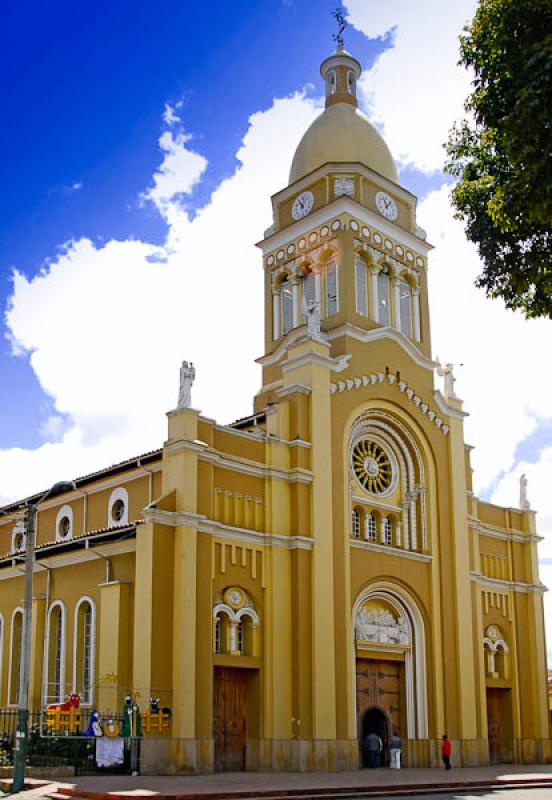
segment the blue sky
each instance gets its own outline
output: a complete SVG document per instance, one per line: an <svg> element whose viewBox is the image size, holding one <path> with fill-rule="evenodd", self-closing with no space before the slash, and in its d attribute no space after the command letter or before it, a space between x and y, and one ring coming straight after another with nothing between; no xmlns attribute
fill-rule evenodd
<svg viewBox="0 0 552 800"><path fill-rule="evenodd" d="M331 2L261 0L211 3L166 2L161 9L154 2L99 2L87 4L62 1L55 4L28 2L4 5L0 30L0 73L3 119L1 128L3 212L0 216L0 304L5 309L11 290L11 272L14 267L32 278L58 251L59 245L85 235L96 241L134 237L162 244L167 228L157 211L138 200L160 160L156 144L164 102L182 102L188 131L209 164L202 181L186 202L191 209L204 204L215 187L236 169L236 151L246 131L249 113L269 107L273 99L298 91L308 82L317 83L319 63L332 47ZM3 334L0 347L0 445L32 447L42 441L41 426L52 412L52 403L42 389L26 357L11 356L11 346ZM391 34L370 40L352 28L347 31L347 45L368 68L391 41ZM413 190L423 194L436 183L415 169L405 169L402 180Z"/></svg>

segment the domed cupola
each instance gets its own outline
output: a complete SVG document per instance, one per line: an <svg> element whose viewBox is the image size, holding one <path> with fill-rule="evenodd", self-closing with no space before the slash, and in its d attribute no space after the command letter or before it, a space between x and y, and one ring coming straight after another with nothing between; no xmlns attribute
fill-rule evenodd
<svg viewBox="0 0 552 800"><path fill-rule="evenodd" d="M376 128L358 108L357 93L357 82L361 74L361 64L338 44L337 51L322 62L320 70L325 83L326 97L326 107L322 114L316 118L302 138L296 150L291 167L289 182L293 183L326 163L361 163L393 182L398 183L398 173L392 156L384 140Z"/></svg>

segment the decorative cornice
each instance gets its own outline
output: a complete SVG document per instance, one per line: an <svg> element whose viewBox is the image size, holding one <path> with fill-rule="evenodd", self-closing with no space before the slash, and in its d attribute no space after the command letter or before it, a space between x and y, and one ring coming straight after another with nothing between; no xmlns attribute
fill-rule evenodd
<svg viewBox="0 0 552 800"><path fill-rule="evenodd" d="M332 395L338 392L348 391L384 382L386 379L391 385L395 385L407 398L413 402L423 416L424 414L445 436L449 433L449 428L423 400L410 388L406 382L398 380L397 375L393 373L378 373L350 378L330 384L330 390Z"/></svg>
<svg viewBox="0 0 552 800"><path fill-rule="evenodd" d="M307 366L316 365L326 367L328 370L339 373L347 369L349 360L351 359L351 355L345 355L335 358L314 352L305 352L286 360L282 365L282 372L286 373L292 370Z"/></svg>
<svg viewBox="0 0 552 800"><path fill-rule="evenodd" d="M523 582L518 582L500 579L491 578L483 575L479 572L471 571L470 576L471 580L480 586L495 591L511 591L519 593L544 593L549 590L542 584L531 584Z"/></svg>
<svg viewBox="0 0 552 800"><path fill-rule="evenodd" d="M286 536L281 534L264 532L242 528L225 524L209 519L204 515L181 511L173 512L152 508L144 512L145 522L153 522L171 527L187 526L194 528L200 532L220 538L252 544L268 546L286 549L298 549L313 550L314 538L302 536Z"/></svg>
<svg viewBox="0 0 552 800"><path fill-rule="evenodd" d="M412 551L405 550L398 548L394 548L388 545L382 545L375 543L362 540L350 539L350 547L356 549L374 551L390 555L402 557L426 563L430 563L432 559L431 555Z"/></svg>
<svg viewBox="0 0 552 800"><path fill-rule="evenodd" d="M534 534L529 534L517 533L505 528L499 528L482 522L473 516L468 516L468 527L482 535L504 541L511 541L519 543L538 543L545 538Z"/></svg>
<svg viewBox="0 0 552 800"><path fill-rule="evenodd" d="M448 404L439 390L434 390L433 395L436 404L444 415L462 420L469 415L469 413L452 407Z"/></svg>
<svg viewBox="0 0 552 800"><path fill-rule="evenodd" d="M300 393L308 396L312 393L312 388L307 386L303 384L294 384L280 388L276 392L277 398L283 398L288 396L294 394Z"/></svg>
<svg viewBox="0 0 552 800"><path fill-rule="evenodd" d="M344 324L326 333L327 338L331 341L341 336L347 336L364 344L378 341L382 339L390 339L400 346L405 352L418 366L433 371L438 365L438 363L427 357L422 353L411 340L398 330L389 326L375 328L370 330L366 330L350 323L344 323Z"/></svg>

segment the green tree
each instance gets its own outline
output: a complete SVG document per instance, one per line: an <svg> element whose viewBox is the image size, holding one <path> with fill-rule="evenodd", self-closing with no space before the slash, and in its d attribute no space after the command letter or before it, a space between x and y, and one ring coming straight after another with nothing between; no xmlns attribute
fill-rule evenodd
<svg viewBox="0 0 552 800"><path fill-rule="evenodd" d="M552 317L552 194L552 0L480 0L474 19L460 38L461 64L473 70L473 90L464 104L470 118L455 125L449 135L446 170L458 179L451 195L457 216L465 222L467 237L477 245L484 267L476 282L490 297L501 297L509 308L521 310L527 317Z"/></svg>

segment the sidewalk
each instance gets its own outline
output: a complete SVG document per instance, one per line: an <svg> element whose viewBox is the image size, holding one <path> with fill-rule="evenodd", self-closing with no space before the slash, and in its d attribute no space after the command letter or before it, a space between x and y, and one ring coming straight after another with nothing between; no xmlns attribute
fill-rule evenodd
<svg viewBox="0 0 552 800"><path fill-rule="evenodd" d="M449 788L453 790L482 788L488 789L535 786L550 786L552 798L552 765L501 765L494 767L453 769L449 773L442 769L405 769L398 771L386 769L353 771L336 773L222 773L199 776L94 776L49 782L29 779L32 789L10 797L28 800L62 795L93 800L114 800L118 797L149 800L153 797L174 800L219 800L223 798L316 797L327 795L350 795L372 791L375 798L406 792L414 794L423 791ZM0 788L4 791L10 791L6 781L1 781Z"/></svg>

